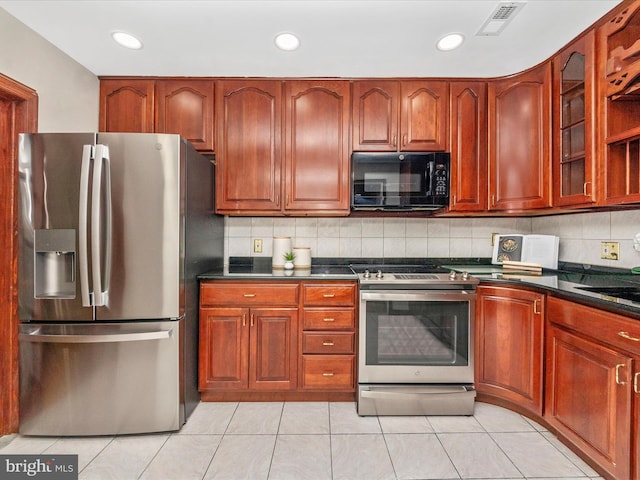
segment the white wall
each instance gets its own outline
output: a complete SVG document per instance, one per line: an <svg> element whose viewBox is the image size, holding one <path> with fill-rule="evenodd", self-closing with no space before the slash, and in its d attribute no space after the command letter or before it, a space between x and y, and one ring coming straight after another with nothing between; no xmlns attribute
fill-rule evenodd
<svg viewBox="0 0 640 480"><path fill-rule="evenodd" d="M640 265L640 253L632 249L632 240L635 234L640 232L640 209L630 211L586 213L541 217L503 218L429 218L425 219L405 218L287 218L257 217L226 217L225 222L225 256L257 256L270 257L272 252L272 237L277 236L291 236L294 246L310 246L314 257L489 257L492 252L491 233L532 233L560 235L560 261L628 268ZM600 260L600 243L604 240L620 241L620 261ZM253 239L263 239L263 250L261 254L253 253Z"/></svg>
<svg viewBox="0 0 640 480"><path fill-rule="evenodd" d="M99 80L95 75L26 26L0 8L0 73L35 90L38 95L38 131L45 132L97 131L99 110Z"/></svg>

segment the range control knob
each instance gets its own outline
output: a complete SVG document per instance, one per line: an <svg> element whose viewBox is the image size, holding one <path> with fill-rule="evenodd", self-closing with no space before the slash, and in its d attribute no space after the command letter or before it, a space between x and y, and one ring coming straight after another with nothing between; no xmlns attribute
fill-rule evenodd
<svg viewBox="0 0 640 480"><path fill-rule="evenodd" d="M456 272L452 270L449 275L450 280L456 280Z"/></svg>
<svg viewBox="0 0 640 480"><path fill-rule="evenodd" d="M469 273L467 271L463 271L465 272L462 272L462 279L466 281L467 280L469 279Z"/></svg>
<svg viewBox="0 0 640 480"><path fill-rule="evenodd" d="M384 276L381 270L378 270L376 274L376 278L380 279Z"/></svg>
<svg viewBox="0 0 640 480"><path fill-rule="evenodd" d="M371 275L368 269L365 269L364 273L363 274L363 278L368 279L372 276Z"/></svg>

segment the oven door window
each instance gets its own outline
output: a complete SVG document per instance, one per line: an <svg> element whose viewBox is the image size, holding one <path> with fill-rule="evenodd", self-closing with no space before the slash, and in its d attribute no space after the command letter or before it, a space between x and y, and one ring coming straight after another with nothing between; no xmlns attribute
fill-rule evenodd
<svg viewBox="0 0 640 480"><path fill-rule="evenodd" d="M462 301L368 301L366 305L365 346L366 365L385 365L456 366L465 366L469 364L469 303Z"/></svg>

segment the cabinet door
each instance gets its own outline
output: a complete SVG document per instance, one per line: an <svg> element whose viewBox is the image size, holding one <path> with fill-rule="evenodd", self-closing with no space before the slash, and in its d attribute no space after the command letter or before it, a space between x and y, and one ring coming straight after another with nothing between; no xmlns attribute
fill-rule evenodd
<svg viewBox="0 0 640 480"><path fill-rule="evenodd" d="M101 79L100 84L100 110L99 129L103 132L121 132L150 133L154 132L154 95L155 81L146 79Z"/></svg>
<svg viewBox="0 0 640 480"><path fill-rule="evenodd" d="M592 29L588 34L566 48L553 59L553 117L554 121L553 132L554 137L553 154L554 206L589 204L595 201L596 188L595 181L595 131L595 34Z"/></svg>
<svg viewBox="0 0 640 480"><path fill-rule="evenodd" d="M285 210L291 213L316 212L349 215L350 159L349 139L350 115L350 85L348 81L301 81L286 81L285 184Z"/></svg>
<svg viewBox="0 0 640 480"><path fill-rule="evenodd" d="M450 87L450 130L451 172L450 211L484 211L487 207L487 90L487 84L483 82L451 82Z"/></svg>
<svg viewBox="0 0 640 480"><path fill-rule="evenodd" d="M631 426L631 396L629 387L632 363L631 358L607 347L551 325L547 336L547 373L545 419L574 444L615 478L624 479L630 478Z"/></svg>
<svg viewBox="0 0 640 480"><path fill-rule="evenodd" d="M296 387L297 369L297 309L251 309L250 318L251 337L250 344L251 356L249 376L250 380L250 388L256 390L290 390Z"/></svg>
<svg viewBox="0 0 640 480"><path fill-rule="evenodd" d="M281 127L282 83L278 81L225 80L217 83L216 115L218 119L216 194L216 209L218 213L276 213L281 211Z"/></svg>
<svg viewBox="0 0 640 480"><path fill-rule="evenodd" d="M158 80L156 84L156 117L155 128L156 132L179 134L192 143L197 150L204 152L214 152L214 82L210 80Z"/></svg>
<svg viewBox="0 0 640 480"><path fill-rule="evenodd" d="M401 81L400 151L443 151L447 149L448 108L449 84L443 81Z"/></svg>
<svg viewBox="0 0 640 480"><path fill-rule="evenodd" d="M551 111L551 74L550 61L538 68L510 78L491 82L489 86L489 189L490 195L489 210L516 210L549 207L551 203L550 160L551 131L550 127Z"/></svg>
<svg viewBox="0 0 640 480"><path fill-rule="evenodd" d="M396 151L398 147L398 132L399 96L400 84L395 81L353 81L353 100L352 117L353 123L352 134L353 138L352 142L354 151Z"/></svg>
<svg viewBox="0 0 640 480"><path fill-rule="evenodd" d="M477 392L501 397L542 416L544 295L519 289L480 286L477 290L476 331L476 366Z"/></svg>
<svg viewBox="0 0 640 480"><path fill-rule="evenodd" d="M212 389L244 389L248 388L249 356L249 310L244 308L200 308L199 353L199 387L201 391Z"/></svg>

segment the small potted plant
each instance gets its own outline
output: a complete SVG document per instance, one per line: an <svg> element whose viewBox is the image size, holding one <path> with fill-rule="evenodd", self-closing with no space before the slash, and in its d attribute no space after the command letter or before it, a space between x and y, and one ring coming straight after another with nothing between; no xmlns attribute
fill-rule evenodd
<svg viewBox="0 0 640 480"><path fill-rule="evenodd" d="M295 253L291 252L285 252L283 256L285 261L284 266L284 268L289 270L294 268L294 264L293 262L295 258Z"/></svg>

